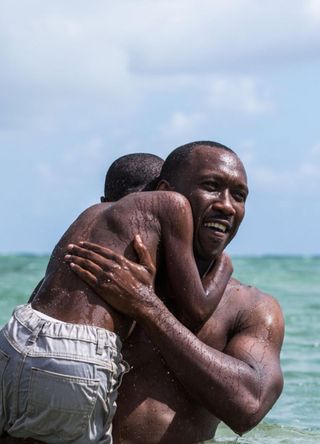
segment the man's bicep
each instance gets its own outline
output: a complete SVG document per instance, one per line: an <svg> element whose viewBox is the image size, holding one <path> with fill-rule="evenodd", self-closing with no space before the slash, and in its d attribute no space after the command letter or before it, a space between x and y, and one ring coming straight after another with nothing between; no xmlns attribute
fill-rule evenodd
<svg viewBox="0 0 320 444"><path fill-rule="evenodd" d="M249 360L251 356L260 361L263 357L263 350L273 350L275 355L279 355L284 337L284 318L279 304L273 297L263 293L252 287L249 294L244 294L243 301L247 297L251 299L241 311L235 326L235 331L226 347L225 352L235 357L239 355L247 356Z"/></svg>
<svg viewBox="0 0 320 444"><path fill-rule="evenodd" d="M273 406L281 394L283 387L283 378L279 358L279 348L274 344L268 343L264 343L251 336L247 337L237 338L226 352L232 356L246 363L251 367L254 377L246 380L246 384L248 391L252 393L257 400L256 408L252 417L254 424L258 424Z"/></svg>
<svg viewBox="0 0 320 444"><path fill-rule="evenodd" d="M227 345L224 351L227 354L245 363L253 369L259 382L259 396L261 413L269 410L281 394L283 383L283 378L280 363L280 352L283 340L284 332L284 322L280 307L271 297L269 300L263 302L256 307L242 326L238 333L234 335Z"/></svg>

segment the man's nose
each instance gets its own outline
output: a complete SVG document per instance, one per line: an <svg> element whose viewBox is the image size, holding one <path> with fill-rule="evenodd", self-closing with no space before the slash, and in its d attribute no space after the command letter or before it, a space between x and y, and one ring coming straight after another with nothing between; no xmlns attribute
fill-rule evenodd
<svg viewBox="0 0 320 444"><path fill-rule="evenodd" d="M223 214L230 216L233 216L236 212L232 202L232 197L229 190L225 189L219 193L219 198L215 201L214 206L215 208L220 210Z"/></svg>

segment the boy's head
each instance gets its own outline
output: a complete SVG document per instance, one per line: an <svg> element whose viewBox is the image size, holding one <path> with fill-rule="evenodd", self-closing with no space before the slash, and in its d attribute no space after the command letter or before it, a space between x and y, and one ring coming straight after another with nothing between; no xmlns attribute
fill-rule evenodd
<svg viewBox="0 0 320 444"><path fill-rule="evenodd" d="M135 153L133 154L125 155L114 161L107 171L105 181L104 196L101 197L101 202L116 201L133 192L146 191L153 190L157 181L164 161L159 157L155 155L147 153Z"/></svg>

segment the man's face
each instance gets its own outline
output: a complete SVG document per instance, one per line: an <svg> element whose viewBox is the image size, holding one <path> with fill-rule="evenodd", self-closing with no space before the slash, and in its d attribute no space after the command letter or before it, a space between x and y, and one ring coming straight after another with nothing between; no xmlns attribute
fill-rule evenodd
<svg viewBox="0 0 320 444"><path fill-rule="evenodd" d="M246 173L240 160L232 153L225 150L204 146L199 146L194 149L184 170L180 173L173 189L187 197L191 205L194 221L194 253L197 261L211 261L216 255L221 253L226 246L234 237L245 214L245 201L248 193Z"/></svg>

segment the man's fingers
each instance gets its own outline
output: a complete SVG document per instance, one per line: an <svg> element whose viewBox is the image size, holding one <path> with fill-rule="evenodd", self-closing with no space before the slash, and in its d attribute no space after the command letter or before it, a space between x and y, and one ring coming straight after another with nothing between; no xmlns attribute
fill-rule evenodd
<svg viewBox="0 0 320 444"><path fill-rule="evenodd" d="M144 245L140 236L141 235L136 235L134 238L134 245L135 251L136 251L139 258L139 263L145 267L150 273L155 273L155 265L151 256L148 250L145 245Z"/></svg>
<svg viewBox="0 0 320 444"><path fill-rule="evenodd" d="M83 241L82 241L77 244L71 244L68 246L68 250L73 251L71 252L76 251L81 255L86 255L88 256L85 256L90 258L90 252L93 256L95 252L96 253L101 256L107 259L112 260L118 263L121 263L122 257L121 255L116 253L112 250L106 247L104 247L100 245L89 242Z"/></svg>
<svg viewBox="0 0 320 444"><path fill-rule="evenodd" d="M75 255L71 255L69 254L65 256L65 261L71 264L71 263L79 265L81 267L86 270L91 272L96 275L100 274L102 270L102 269L99 264L88 259L83 258Z"/></svg>
<svg viewBox="0 0 320 444"><path fill-rule="evenodd" d="M87 271L80 266L74 263L70 263L70 266L73 272L74 272L84 281L94 289L96 288L98 281L97 277L88 271Z"/></svg>
<svg viewBox="0 0 320 444"><path fill-rule="evenodd" d="M101 268L106 270L111 269L119 265L118 261L114 261L111 256L107 257L95 252L91 251L91 249L84 248L79 246L75 244L70 244L68 247L67 256L72 256L72 258L77 257L81 258L85 258L100 266Z"/></svg>
<svg viewBox="0 0 320 444"><path fill-rule="evenodd" d="M88 259L84 259L78 256L66 255L65 260L70 263L70 266L73 270L75 265L80 268L76 268L79 276L86 282L87 274L86 276L85 272L89 272L91 276L94 276L96 285L102 286L111 282L110 275L111 277L111 271L113 267L112 261L109 267L107 267L107 261L105 258L103 261L103 268ZM92 284L92 281L89 283Z"/></svg>
<svg viewBox="0 0 320 444"><path fill-rule="evenodd" d="M91 250L107 259L114 261L118 263L121 263L122 257L120 254L118 254L111 249L104 247L100 245L89 242L88 242L82 241L84 242L80 242L80 246L87 249L87 250Z"/></svg>

